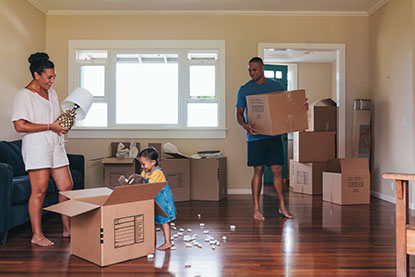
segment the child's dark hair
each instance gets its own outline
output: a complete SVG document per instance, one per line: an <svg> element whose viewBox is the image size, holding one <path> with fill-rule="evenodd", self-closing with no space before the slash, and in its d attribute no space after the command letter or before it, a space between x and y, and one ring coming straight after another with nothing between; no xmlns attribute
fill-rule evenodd
<svg viewBox="0 0 415 277"><path fill-rule="evenodd" d="M54 69L55 67L53 62L49 60L49 56L45 53L41 52L39 52L32 54L28 59L28 60L30 64L30 70L33 78L35 78L34 74L35 72L40 75L41 75L44 70L50 68L50 69Z"/></svg>
<svg viewBox="0 0 415 277"><path fill-rule="evenodd" d="M156 164L154 165L158 166L159 164L159 154L157 150L153 147L149 147L145 148L139 153L138 158L143 157L147 158L151 160L155 160L156 162Z"/></svg>

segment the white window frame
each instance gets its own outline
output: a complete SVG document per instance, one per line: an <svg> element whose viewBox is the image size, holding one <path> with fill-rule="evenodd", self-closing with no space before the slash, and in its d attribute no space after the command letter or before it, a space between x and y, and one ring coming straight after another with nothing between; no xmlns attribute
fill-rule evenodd
<svg viewBox="0 0 415 277"><path fill-rule="evenodd" d="M108 103L108 127L94 127L74 126L68 134L68 138L195 138L193 139L226 138L227 129L225 125L226 121L225 114L226 101L225 88L225 40L69 40L68 47L68 92L72 91L80 85L79 74L79 67L85 64L76 60L76 54L78 50L108 50L108 57L106 61L89 62L86 64L104 64L107 68L105 82L105 97L100 101ZM141 125L126 125L120 126L115 124L115 68L116 62L115 53L127 52L132 49L138 50L142 53L155 50L161 53L171 50L177 50L186 53L190 50L192 52L217 51L218 57L216 64L216 95L218 106L218 127L186 127L187 113L187 103L202 102L208 102L212 100L191 100L189 96L189 86L185 84L189 82L189 67L179 63L179 75L182 74L183 78L179 78L179 117L178 124L174 126L170 125L159 125L147 126ZM179 59L187 59L187 55L183 55L179 54ZM194 64L188 60L187 65Z"/></svg>

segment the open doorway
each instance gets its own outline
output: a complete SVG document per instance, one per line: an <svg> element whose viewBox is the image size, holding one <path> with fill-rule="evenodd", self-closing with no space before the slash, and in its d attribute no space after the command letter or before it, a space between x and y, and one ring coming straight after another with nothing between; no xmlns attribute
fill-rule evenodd
<svg viewBox="0 0 415 277"><path fill-rule="evenodd" d="M327 44L293 43L258 43L258 55L264 58L265 64L269 63L278 64L284 64L288 65L288 83L287 88L290 90L298 88L298 65L302 62L307 62L307 59L313 58L315 62L329 62L330 59L333 64L334 70L333 76L334 81L332 98L336 101L338 107L337 138L337 155L341 158L346 157L346 100L345 77L345 44Z"/></svg>

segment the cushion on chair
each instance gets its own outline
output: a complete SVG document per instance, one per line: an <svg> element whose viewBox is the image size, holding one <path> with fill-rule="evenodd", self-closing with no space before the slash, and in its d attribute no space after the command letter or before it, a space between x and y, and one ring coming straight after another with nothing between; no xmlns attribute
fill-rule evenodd
<svg viewBox="0 0 415 277"><path fill-rule="evenodd" d="M27 172L25 171L25 167L22 156L21 155L21 149L22 141L20 140L16 140L18 141L13 141L9 142L5 141L0 141L0 162L9 164L12 166L13 170L13 175L14 177L18 176L27 175Z"/></svg>

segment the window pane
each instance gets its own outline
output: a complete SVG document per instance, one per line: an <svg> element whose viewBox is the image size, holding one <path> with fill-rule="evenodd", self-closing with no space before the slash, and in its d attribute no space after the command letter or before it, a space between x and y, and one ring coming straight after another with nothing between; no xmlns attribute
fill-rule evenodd
<svg viewBox="0 0 415 277"><path fill-rule="evenodd" d="M107 125L107 103L93 103L85 119L83 120L78 121L76 125L78 126L99 127L106 127Z"/></svg>
<svg viewBox="0 0 415 277"><path fill-rule="evenodd" d="M117 61L116 72L116 124L178 124L178 63L150 63L128 62Z"/></svg>
<svg viewBox="0 0 415 277"><path fill-rule="evenodd" d="M264 76L267 78L275 78L274 71L270 70L265 70L264 72Z"/></svg>
<svg viewBox="0 0 415 277"><path fill-rule="evenodd" d="M105 94L105 66L81 66L80 71L80 85L81 87L86 89L91 92L94 96L99 96L103 97Z"/></svg>
<svg viewBox="0 0 415 277"><path fill-rule="evenodd" d="M215 98L215 66L190 66L190 98Z"/></svg>
<svg viewBox="0 0 415 277"><path fill-rule="evenodd" d="M190 127L218 127L218 113L217 109L218 107L217 103L188 103L187 120L187 125Z"/></svg>
<svg viewBox="0 0 415 277"><path fill-rule="evenodd" d="M282 71L277 71L275 72L276 76L275 78L280 79L282 79Z"/></svg>

